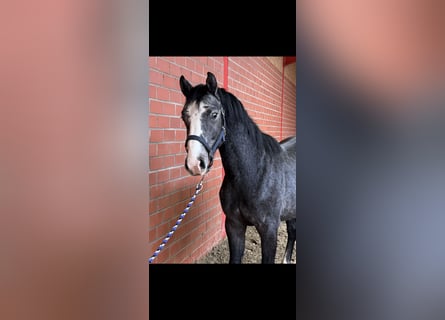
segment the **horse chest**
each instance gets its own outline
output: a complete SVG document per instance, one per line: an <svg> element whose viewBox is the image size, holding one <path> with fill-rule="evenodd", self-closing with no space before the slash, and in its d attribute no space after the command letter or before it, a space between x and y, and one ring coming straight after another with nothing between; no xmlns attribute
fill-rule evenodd
<svg viewBox="0 0 445 320"><path fill-rule="evenodd" d="M277 199L278 198L271 195L263 196L256 196L240 197L238 204L238 208L242 217L246 220L252 223L258 219L262 220L266 218L271 215L275 216L280 214L282 210L282 202Z"/></svg>

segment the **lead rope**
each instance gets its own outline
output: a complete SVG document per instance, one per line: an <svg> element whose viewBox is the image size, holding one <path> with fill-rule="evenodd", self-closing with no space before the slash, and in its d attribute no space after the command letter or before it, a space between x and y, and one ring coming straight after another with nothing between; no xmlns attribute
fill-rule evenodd
<svg viewBox="0 0 445 320"><path fill-rule="evenodd" d="M203 182L205 176L202 176L202 177L198 184L196 185L195 192L191 198L189 202L186 207L181 214L175 224L167 235L148 261L149 264L151 264L159 254L161 251L165 246L184 218L189 211L191 207L196 199L197 196L200 192L202 190Z"/></svg>

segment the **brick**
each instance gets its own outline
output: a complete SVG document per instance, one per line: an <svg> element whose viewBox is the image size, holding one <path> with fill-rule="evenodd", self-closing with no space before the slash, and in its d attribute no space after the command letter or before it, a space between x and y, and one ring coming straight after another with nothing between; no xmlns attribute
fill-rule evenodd
<svg viewBox="0 0 445 320"><path fill-rule="evenodd" d="M149 122L149 126L152 128L168 128L170 124L170 122L169 117L164 116L160 115L151 115L150 118Z"/></svg>
<svg viewBox="0 0 445 320"><path fill-rule="evenodd" d="M163 168L163 162L162 158L158 157L150 157L149 162L149 169L152 171L158 170Z"/></svg>
<svg viewBox="0 0 445 320"><path fill-rule="evenodd" d="M197 56L197 60L200 64L204 65L207 65L208 59L208 57L202 56L198 57Z"/></svg>
<svg viewBox="0 0 445 320"><path fill-rule="evenodd" d="M157 146L156 144L149 144L149 156L156 156L158 155Z"/></svg>
<svg viewBox="0 0 445 320"><path fill-rule="evenodd" d="M200 74L196 73L192 73L192 75L191 79L188 80L195 85L196 84L201 83L205 83L205 77L204 77Z"/></svg>
<svg viewBox="0 0 445 320"><path fill-rule="evenodd" d="M169 175L169 170L164 170L157 173L157 183L162 183L168 181L170 176Z"/></svg>
<svg viewBox="0 0 445 320"><path fill-rule="evenodd" d="M162 223L163 221L163 217L162 213L158 213L156 214L150 215L149 222L150 226L156 226Z"/></svg>
<svg viewBox="0 0 445 320"><path fill-rule="evenodd" d="M181 74L181 70L179 66L175 64L170 64L170 66L169 73L178 77L179 78Z"/></svg>
<svg viewBox="0 0 445 320"><path fill-rule="evenodd" d="M208 70L207 66L199 64L196 64L196 66L194 70L195 72L204 76L204 80L205 78ZM217 80L221 79L217 77ZM217 76L216 74L215 76Z"/></svg>
<svg viewBox="0 0 445 320"><path fill-rule="evenodd" d="M187 248L184 248L186 249L180 251L180 252L175 255L175 259L176 263L184 263L184 261L186 258L188 254Z"/></svg>
<svg viewBox="0 0 445 320"><path fill-rule="evenodd" d="M175 169L171 169L170 174L170 178L172 179L176 179L180 177L181 177L181 168L173 168Z"/></svg>
<svg viewBox="0 0 445 320"><path fill-rule="evenodd" d="M189 174L186 170L184 166L182 166L181 169L181 177L188 177Z"/></svg>
<svg viewBox="0 0 445 320"><path fill-rule="evenodd" d="M159 209L159 205L157 201L155 200L150 200L149 205L149 213L152 214L158 211ZM151 216L153 215L150 215L149 219L150 223L151 223ZM152 225L156 225L157 224L150 224Z"/></svg>
<svg viewBox="0 0 445 320"><path fill-rule="evenodd" d="M178 118L170 118L169 127L172 128L180 128L182 123L182 120Z"/></svg>
<svg viewBox="0 0 445 320"><path fill-rule="evenodd" d="M154 170L152 171L169 168L170 166L174 165L174 156L163 156L161 157L150 157L149 162L150 170Z"/></svg>
<svg viewBox="0 0 445 320"><path fill-rule="evenodd" d="M185 63L186 67L190 70L195 70L196 66L195 60L191 58L187 58Z"/></svg>
<svg viewBox="0 0 445 320"><path fill-rule="evenodd" d="M149 107L149 109L150 113L159 114L163 114L163 103L159 101L155 100L150 100Z"/></svg>
<svg viewBox="0 0 445 320"><path fill-rule="evenodd" d="M161 85L163 82L163 76L161 72L151 69L149 73L149 83L152 84L156 84Z"/></svg>
<svg viewBox="0 0 445 320"><path fill-rule="evenodd" d="M177 192L178 190L182 190L181 186L180 188L177 181L169 181L159 186L163 189L162 190L163 194L168 195L166 194L171 194Z"/></svg>
<svg viewBox="0 0 445 320"><path fill-rule="evenodd" d="M174 141L175 139L175 130L165 130L164 133L164 141Z"/></svg>
<svg viewBox="0 0 445 320"><path fill-rule="evenodd" d="M154 200L158 198L163 194L162 190L162 186L158 185L151 185L149 189L149 194L150 200Z"/></svg>
<svg viewBox="0 0 445 320"><path fill-rule="evenodd" d="M172 198L167 196L168 197L164 197L157 200L160 209L162 209L171 208L176 203L173 203Z"/></svg>
<svg viewBox="0 0 445 320"><path fill-rule="evenodd" d="M175 156L171 155L164 157L164 165L166 168L170 168L170 167L174 166L175 162Z"/></svg>
<svg viewBox="0 0 445 320"><path fill-rule="evenodd" d="M155 128L159 127L158 122L159 124L158 117L153 115L149 115L149 128Z"/></svg>
<svg viewBox="0 0 445 320"><path fill-rule="evenodd" d="M185 143L186 135L186 131L184 130L175 130L175 139L178 141L184 141Z"/></svg>
<svg viewBox="0 0 445 320"><path fill-rule="evenodd" d="M157 66L156 64L157 69L162 71L163 72L168 73L170 69L170 62L166 60L163 58L158 58L157 61Z"/></svg>
<svg viewBox="0 0 445 320"><path fill-rule="evenodd" d="M175 62L177 65L184 66L185 64L186 58L184 57L175 57Z"/></svg>
<svg viewBox="0 0 445 320"><path fill-rule="evenodd" d="M172 224L175 223L179 216L182 212L183 208L178 210L176 210L175 204L174 206L163 208L163 210L165 221L171 221Z"/></svg>
<svg viewBox="0 0 445 320"><path fill-rule="evenodd" d="M171 152L172 154L176 154L184 152L184 147L183 143L175 143L171 144Z"/></svg>
<svg viewBox="0 0 445 320"><path fill-rule="evenodd" d="M161 156L163 155L167 155L171 153L171 144L163 143L157 145L157 151L158 149L157 155Z"/></svg>
<svg viewBox="0 0 445 320"><path fill-rule="evenodd" d="M153 242L157 240L156 233L156 229L154 228L150 230L148 236L149 242ZM153 248L153 251L149 251L151 252L150 254L156 250L156 248Z"/></svg>
<svg viewBox="0 0 445 320"><path fill-rule="evenodd" d="M175 209L183 210L190 199L190 198L193 193L187 187L186 189L182 189L179 191L175 193L174 198L177 202L178 203L182 203ZM176 168L179 169L181 168Z"/></svg>
<svg viewBox="0 0 445 320"><path fill-rule="evenodd" d="M175 114L178 115L179 118L181 115L182 110L184 106L182 105L177 104L175 107Z"/></svg>
<svg viewBox="0 0 445 320"><path fill-rule="evenodd" d="M207 61L207 65L209 69L210 70L214 70L215 68L215 59L211 58L210 57Z"/></svg>
<svg viewBox="0 0 445 320"><path fill-rule="evenodd" d="M175 164L176 166L180 165L184 165L185 161L185 155L176 155L175 158Z"/></svg>
<svg viewBox="0 0 445 320"><path fill-rule="evenodd" d="M179 79L175 77L168 75L164 75L163 81L162 84L167 88L176 89L180 88Z"/></svg>
<svg viewBox="0 0 445 320"><path fill-rule="evenodd" d="M172 90L171 92L170 90L170 99L171 101L179 104L182 111L183 106L185 102L185 98L181 91L176 91ZM180 113L177 114L180 115Z"/></svg>
<svg viewBox="0 0 445 320"><path fill-rule="evenodd" d="M155 86L151 85L149 85L149 98L151 99L156 98L156 90L157 88Z"/></svg>
<svg viewBox="0 0 445 320"><path fill-rule="evenodd" d="M165 101L164 106L163 113L167 115L170 115L175 116L176 114L176 107L175 105L171 103L166 103Z"/></svg>
<svg viewBox="0 0 445 320"><path fill-rule="evenodd" d="M156 185L158 182L158 174L156 173L149 173L149 184L152 185Z"/></svg>
<svg viewBox="0 0 445 320"><path fill-rule="evenodd" d="M162 87L158 87L156 93L156 98L160 100L167 100L167 102L170 98L170 91L167 89Z"/></svg>

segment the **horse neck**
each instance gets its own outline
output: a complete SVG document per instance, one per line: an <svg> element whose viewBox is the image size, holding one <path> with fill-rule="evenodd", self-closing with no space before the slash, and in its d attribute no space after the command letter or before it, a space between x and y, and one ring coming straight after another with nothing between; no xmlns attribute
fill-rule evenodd
<svg viewBox="0 0 445 320"><path fill-rule="evenodd" d="M250 175L252 179L258 176L258 172L266 168L265 159L272 156L281 151L281 148L277 142L263 133L249 116L241 103L235 107L239 108L234 112L232 104L232 111L230 107L224 106L226 116L225 120L226 124L226 140L220 148L220 153L223 166L226 174L234 174L238 176L243 176Z"/></svg>

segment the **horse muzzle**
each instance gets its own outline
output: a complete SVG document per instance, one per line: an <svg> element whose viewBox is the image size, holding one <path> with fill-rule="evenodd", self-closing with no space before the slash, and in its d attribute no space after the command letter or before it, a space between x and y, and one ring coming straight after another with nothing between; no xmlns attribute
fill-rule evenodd
<svg viewBox="0 0 445 320"><path fill-rule="evenodd" d="M194 176L203 175L208 172L208 171L210 167L207 160L203 157L197 157L199 158L194 157L190 157L188 156L185 160L185 167L188 172L192 175Z"/></svg>
<svg viewBox="0 0 445 320"><path fill-rule="evenodd" d="M187 144L190 140L200 144L200 146L206 150L207 155L203 157L202 152L198 157L195 149L195 156L191 156L189 152L188 153L185 164L185 168L193 175L203 175L209 171L213 164L213 160L215 152L219 147L225 140L225 127L222 127L219 135L214 144L211 147L207 142L202 136L192 135L188 136L185 142L185 146L187 149Z"/></svg>

